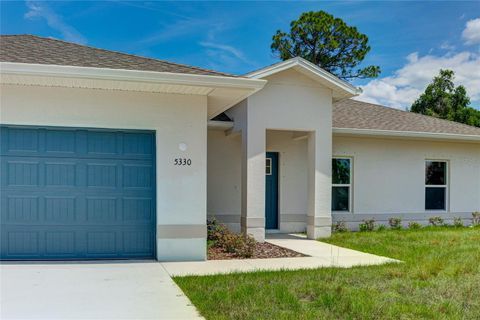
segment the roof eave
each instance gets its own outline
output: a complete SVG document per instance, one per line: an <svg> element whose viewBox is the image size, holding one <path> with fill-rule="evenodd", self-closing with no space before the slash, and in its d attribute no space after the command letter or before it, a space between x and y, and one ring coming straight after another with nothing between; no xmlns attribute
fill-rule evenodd
<svg viewBox="0 0 480 320"><path fill-rule="evenodd" d="M29 85L50 86L121 90L203 95L208 97L208 116L211 118L226 110L231 106L239 102L263 88L267 80L211 75L205 75L147 71L85 67L35 64L0 62L1 84Z"/></svg>
<svg viewBox="0 0 480 320"><path fill-rule="evenodd" d="M267 81L259 79L252 79L241 77L235 77L215 75L207 75L165 72L147 71L120 69L86 67L55 65L6 62L0 62L0 73L5 74L38 75L44 76L59 77L65 76L69 77L108 80L141 81L145 82L185 84L203 86L252 88L253 89L262 88Z"/></svg>
<svg viewBox="0 0 480 320"><path fill-rule="evenodd" d="M377 129L369 129L347 128L343 128L333 127L333 134L340 136L355 136L387 138L404 138L413 139L430 140L453 141L462 141L467 142L480 143L480 135L457 134L447 133L422 132L408 131L381 130Z"/></svg>

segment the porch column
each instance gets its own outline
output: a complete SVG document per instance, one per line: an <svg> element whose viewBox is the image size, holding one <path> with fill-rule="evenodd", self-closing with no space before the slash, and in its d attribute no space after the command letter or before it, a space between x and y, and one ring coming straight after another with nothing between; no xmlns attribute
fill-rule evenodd
<svg viewBox="0 0 480 320"><path fill-rule="evenodd" d="M263 242L265 239L265 158L266 130L263 128L253 128L248 125L242 132L242 161L241 184L241 229L244 234L248 234L252 236L258 241Z"/></svg>
<svg viewBox="0 0 480 320"><path fill-rule="evenodd" d="M331 233L332 216L331 215L331 169L332 147L332 139L331 134L326 134L322 131L322 137L318 131L309 133L308 142L308 202L307 225L307 238L314 239L321 237L329 237Z"/></svg>

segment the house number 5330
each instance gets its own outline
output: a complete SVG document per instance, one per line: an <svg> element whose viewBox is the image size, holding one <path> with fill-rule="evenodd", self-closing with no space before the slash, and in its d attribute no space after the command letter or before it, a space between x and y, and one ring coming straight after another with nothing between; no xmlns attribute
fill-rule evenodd
<svg viewBox="0 0 480 320"><path fill-rule="evenodd" d="M190 166L192 164L192 160L188 158L175 158L174 161L174 165L177 166Z"/></svg>

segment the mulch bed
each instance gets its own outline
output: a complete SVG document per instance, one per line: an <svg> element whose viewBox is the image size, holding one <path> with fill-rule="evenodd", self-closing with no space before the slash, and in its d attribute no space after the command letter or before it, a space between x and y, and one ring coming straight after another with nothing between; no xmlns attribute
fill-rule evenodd
<svg viewBox="0 0 480 320"><path fill-rule="evenodd" d="M265 243L257 243L252 257L247 259L259 259L274 258L297 257L304 257L306 256L295 251L264 242ZM216 247L208 247L208 260L222 260L241 259L245 259L240 257L239 257L232 253L224 252L222 248Z"/></svg>

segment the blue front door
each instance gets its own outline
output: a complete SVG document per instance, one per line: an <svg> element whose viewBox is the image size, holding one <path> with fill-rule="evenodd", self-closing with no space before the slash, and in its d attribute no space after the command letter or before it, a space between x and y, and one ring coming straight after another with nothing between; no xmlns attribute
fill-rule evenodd
<svg viewBox="0 0 480 320"><path fill-rule="evenodd" d="M278 229L278 152L266 152L266 165L265 169L266 179L266 186L265 207L266 225L266 229Z"/></svg>
<svg viewBox="0 0 480 320"><path fill-rule="evenodd" d="M140 131L18 127L0 127L0 260L55 260L153 258L155 250L155 138L152 132Z"/></svg>

